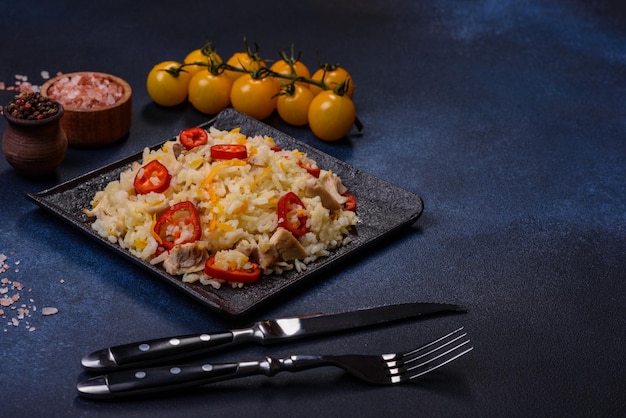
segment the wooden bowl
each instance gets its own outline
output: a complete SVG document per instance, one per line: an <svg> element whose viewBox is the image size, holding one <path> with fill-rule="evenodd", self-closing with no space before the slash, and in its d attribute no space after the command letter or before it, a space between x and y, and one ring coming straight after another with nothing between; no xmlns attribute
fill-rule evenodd
<svg viewBox="0 0 626 418"><path fill-rule="evenodd" d="M125 137L130 129L132 117L132 90L129 84L120 78L106 73L88 72L75 72L60 75L49 80L42 85L41 90L42 96L50 97L62 103L65 112L60 123L67 136L69 146L80 148L92 148L105 146L118 141ZM108 80L122 87L123 91L122 96L115 103L108 105L101 105L88 109L79 108L68 101L67 97L57 97L53 94L49 95L52 86L61 80L78 76L87 77L92 75Z"/></svg>

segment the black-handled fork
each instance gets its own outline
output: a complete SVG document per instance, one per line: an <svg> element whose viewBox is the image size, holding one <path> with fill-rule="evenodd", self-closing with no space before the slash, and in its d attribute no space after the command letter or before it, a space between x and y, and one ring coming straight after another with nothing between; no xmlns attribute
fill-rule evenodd
<svg viewBox="0 0 626 418"><path fill-rule="evenodd" d="M92 378L78 384L77 389L80 396L102 399L162 392L254 375L272 376L281 371L297 372L323 366L334 366L342 368L352 376L369 383L383 385L390 385L408 382L443 366L459 358L473 349L462 327L451 333L409 352L378 355L324 355L320 356L302 355L294 355L284 358L267 357L259 361L238 362L218 364L204 363L181 364L114 372Z"/></svg>

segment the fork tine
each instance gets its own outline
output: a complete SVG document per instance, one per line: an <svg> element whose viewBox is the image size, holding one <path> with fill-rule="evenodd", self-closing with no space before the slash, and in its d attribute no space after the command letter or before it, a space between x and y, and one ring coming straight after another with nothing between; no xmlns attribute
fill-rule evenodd
<svg viewBox="0 0 626 418"><path fill-rule="evenodd" d="M407 372L414 372L409 375L404 375L404 380L411 380L433 371L455 360L473 350L473 346L465 347L462 351L458 352L456 351L470 342L469 339L432 359L408 369ZM434 363L436 359L438 362ZM451 357L447 355L452 355ZM419 368L419 370L415 369Z"/></svg>
<svg viewBox="0 0 626 418"><path fill-rule="evenodd" d="M469 338L465 338L467 333L458 334L464 329L462 327L430 343L409 352L395 356L387 356L386 363L388 369L393 383L399 383L416 378L439 368L455 360L471 351L473 347L466 347L470 342Z"/></svg>
<svg viewBox="0 0 626 418"><path fill-rule="evenodd" d="M439 351L461 339L467 336L467 333L458 334L464 329L462 327L434 341L411 351L402 354L398 359L403 364L407 365L421 359L431 355Z"/></svg>

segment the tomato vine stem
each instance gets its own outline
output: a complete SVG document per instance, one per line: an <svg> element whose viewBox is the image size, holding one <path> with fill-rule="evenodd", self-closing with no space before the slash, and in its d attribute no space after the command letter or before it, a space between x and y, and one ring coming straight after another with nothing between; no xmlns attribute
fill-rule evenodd
<svg viewBox="0 0 626 418"><path fill-rule="evenodd" d="M254 51L250 46L245 36L243 40L245 53L254 61L258 64L258 68L254 69L249 69L241 65L241 67L231 65L221 60L217 60L218 55L211 42L207 41L201 49L202 53L207 56L206 62L197 61L192 63L183 63L178 66L163 71L170 73L173 77L178 77L181 71L186 71L184 67L192 65L205 66L210 73L214 75L219 75L226 71L245 73L250 74L252 78L257 79L268 77L290 81L282 84L281 91L276 96L283 94L293 94L293 87L296 82L306 83L320 88L323 90L331 90L337 95L342 96L347 94L351 79L347 78L333 88L324 82L327 72L335 70L341 66L339 64L321 63L318 60L318 65L323 71L321 79L317 80L312 78L297 75L295 71L295 62L300 61L300 52L296 57L294 53L294 47L291 45L290 55L285 50L279 51L279 56L288 64L291 70L289 74L281 73L274 71L263 65L263 61L259 53L259 47L257 43L254 44ZM364 126L357 116L354 124L359 132L363 131Z"/></svg>
<svg viewBox="0 0 626 418"><path fill-rule="evenodd" d="M320 81L295 74L294 63L300 59L300 52L296 58L292 44L290 56L283 50L279 54L283 60L288 63L291 69L291 74L278 73L260 65L258 69L250 69L237 67L222 61L216 62L215 58L217 54L211 42L207 41L201 49L202 53L208 57L207 62L182 63L179 67L165 70L177 78L180 71L184 71L184 67L193 65L204 66L213 74L217 75L225 71L241 72L250 74L254 79L263 78L268 76L288 80L292 83L298 82L302 82L316 86L324 90L331 90L332 88L323 82L324 76ZM259 46L255 43L254 51L250 46L246 38L244 36L244 49L250 58L259 64L263 61L259 53ZM338 67L338 64L319 64L320 68L324 68L324 74L328 71ZM347 88L342 92L335 88L334 90L337 94L344 95Z"/></svg>
<svg viewBox="0 0 626 418"><path fill-rule="evenodd" d="M181 65L177 67L171 67L166 69L162 69L158 71L162 71L166 72L176 78L179 77L180 73L183 72L188 72L184 68L185 65Z"/></svg>

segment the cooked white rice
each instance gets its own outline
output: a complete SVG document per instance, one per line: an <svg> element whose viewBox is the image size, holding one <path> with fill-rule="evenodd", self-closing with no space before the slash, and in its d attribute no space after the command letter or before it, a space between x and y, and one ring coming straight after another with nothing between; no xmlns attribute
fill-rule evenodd
<svg viewBox="0 0 626 418"><path fill-rule="evenodd" d="M155 264L161 263L168 253L154 256L159 245L152 232L155 220L159 214L175 203L189 201L194 203L200 216L203 240L211 254L232 250L240 241L245 240L254 245L268 241L278 227L277 204L279 198L290 190L298 195L306 207L308 232L298 239L306 251L306 258L289 262L279 261L265 270L263 274L279 274L290 269L305 270L307 265L319 257L328 256L331 250L349 242L349 229L359 221L356 212L341 210L331 212L323 206L319 197L307 197L296 187L302 176L311 176L297 162L307 156L299 150L271 150L275 145L272 138L265 136L247 137L238 130L222 131L212 127L207 130L209 137L207 144L182 153L177 158L174 149L178 139L169 141L157 150L144 149L141 162L137 162L93 197L91 209L86 211L88 215L96 218L92 224L93 229L112 243L116 243L140 259ZM136 194L133 183L136 174L142 166L155 159L165 165L172 177L169 188L163 193ZM216 144L242 144L247 147L248 159L216 161L210 158L210 147ZM182 280L220 287L220 282L199 271L186 273Z"/></svg>

